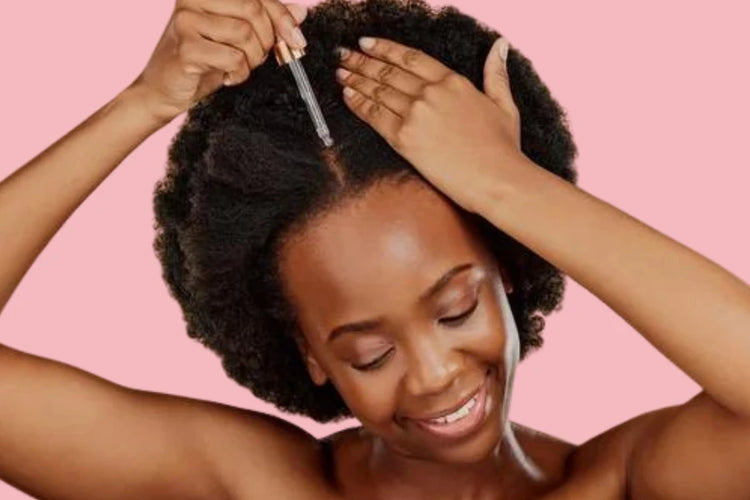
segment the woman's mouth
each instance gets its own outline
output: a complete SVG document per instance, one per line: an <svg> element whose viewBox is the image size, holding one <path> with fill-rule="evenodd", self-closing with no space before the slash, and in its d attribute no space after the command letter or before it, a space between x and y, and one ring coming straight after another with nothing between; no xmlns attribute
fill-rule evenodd
<svg viewBox="0 0 750 500"><path fill-rule="evenodd" d="M460 408L452 413L436 419L410 419L420 428L435 436L445 439L453 440L465 437L473 433L481 427L490 411L493 403L489 389L491 372L485 377L484 382L473 397Z"/></svg>

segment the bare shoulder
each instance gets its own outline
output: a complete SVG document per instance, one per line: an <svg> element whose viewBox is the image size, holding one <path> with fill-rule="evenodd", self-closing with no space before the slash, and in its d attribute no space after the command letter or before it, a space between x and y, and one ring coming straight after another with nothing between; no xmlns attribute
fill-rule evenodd
<svg viewBox="0 0 750 500"><path fill-rule="evenodd" d="M555 483L564 478L566 465L569 459L576 451L578 447L574 444L546 433L512 421L512 428L521 448L542 471L548 482Z"/></svg>
<svg viewBox="0 0 750 500"><path fill-rule="evenodd" d="M544 500L604 499L619 500L623 499L708 498L749 499L750 489L746 480L750 470L750 422L730 412L705 393L701 392L684 403L655 410L634 417L598 435L576 447L565 449L548 438L534 437L533 431L526 431L526 444L519 440L534 460L549 460L539 464L556 486L543 496ZM534 452L534 443L542 449Z"/></svg>
<svg viewBox="0 0 750 500"><path fill-rule="evenodd" d="M224 485L231 499L276 498L290 498L309 499L330 498L331 486L328 480L328 460L324 444L303 429L281 418L262 413L214 403L201 403L204 407L199 414L195 427L198 431L194 437L205 451L219 482Z"/></svg>
<svg viewBox="0 0 750 500"><path fill-rule="evenodd" d="M581 445L577 445L551 435L518 423L512 422L514 434L522 450L541 471L544 478L540 483L527 485L529 494L536 498L542 498L546 500L615 499L624 499L626 462L629 447L658 411L635 418L603 433ZM334 485L340 496L348 498L360 498L357 494L368 479L362 474L360 465L366 459L369 449L369 441L363 434L362 427L354 427L333 434L325 438L331 450L330 484Z"/></svg>
<svg viewBox="0 0 750 500"><path fill-rule="evenodd" d="M340 497L350 497L358 498L357 490L367 484L367 478L361 465L366 461L369 452L370 440L365 437L365 432L361 426L354 426L334 433L321 440L321 444L328 450L327 472L327 484L331 485Z"/></svg>
<svg viewBox="0 0 750 500"><path fill-rule="evenodd" d="M618 499L629 498L629 471L634 453L645 437L661 426L673 416L678 407L666 407L636 416L595 436L571 450L565 461L564 468L564 478L559 487L548 498L552 500L575 498Z"/></svg>
<svg viewBox="0 0 750 500"><path fill-rule="evenodd" d="M685 404L666 407L638 415L595 436L580 445L569 442L520 424L513 423L514 433L522 449L543 472L544 483L533 488L536 497L548 500L570 500L574 499L619 500L630 498L658 498L653 494L642 494L644 490L638 483L664 482L663 470L650 467L647 472L653 476L656 469L658 477L649 479L641 477L634 485L633 472L644 474L644 465L654 461L653 448L675 424L683 419L692 406L704 407L700 395ZM358 426L332 434L323 440L331 449L331 458L327 474L328 482L340 496L356 498L351 493L357 491L358 485L367 483L358 466L367 455L369 441L362 436L363 430ZM680 496L668 495L659 498L681 498ZM711 407L706 412L716 412Z"/></svg>
<svg viewBox="0 0 750 500"><path fill-rule="evenodd" d="M144 498L225 499L306 498L300 492L310 493L307 498L324 498L325 484L322 472L324 459L319 442L303 430L281 419L260 413L196 399L127 388L66 364L36 356L0 345L0 478L35 497L46 498Z"/></svg>
<svg viewBox="0 0 750 500"><path fill-rule="evenodd" d="M630 475L629 482L633 498L661 498L702 499L706 498L739 499L750 499L750 484L747 479L750 475L750 419L737 414L718 402L705 392L701 392L683 404L675 407L643 431L640 439L633 450L629 466Z"/></svg>

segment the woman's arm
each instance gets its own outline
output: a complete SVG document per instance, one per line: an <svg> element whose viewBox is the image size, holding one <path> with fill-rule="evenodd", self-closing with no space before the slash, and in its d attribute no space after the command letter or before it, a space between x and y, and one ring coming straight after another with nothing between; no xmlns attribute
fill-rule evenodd
<svg viewBox="0 0 750 500"><path fill-rule="evenodd" d="M313 484L318 470L317 441L303 431L276 418L206 402L128 389L67 365L25 353L0 345L0 479L40 498L279 498L288 497L290 489ZM0 183L0 310L4 306L30 266L54 234L85 199L143 140L203 97L218 89L227 73L239 84L264 59L278 34L289 38L291 29L280 29L304 20L304 9L288 9L274 0L264 0L263 7L257 2L234 0L230 2L191 2L192 11L180 0L144 72L132 84L67 135Z"/></svg>
<svg viewBox="0 0 750 500"><path fill-rule="evenodd" d="M344 71L338 80L349 89L344 98L352 112L371 125L432 184L469 212L476 212L593 292L704 388L704 392L678 408L643 415L586 444L571 465L614 464L606 473L614 473L624 487L626 473L633 498L744 498L750 497L750 383L750 287L721 267L621 211L533 163L521 152L520 115L513 101L506 64L508 44L499 39L488 53L484 70L484 92L479 92L473 83L423 52L385 39L360 40L362 52L352 51L341 60ZM614 454L624 460L612 460Z"/></svg>
<svg viewBox="0 0 750 500"><path fill-rule="evenodd" d="M145 69L132 85L59 141L0 183L0 312L34 260L59 228L83 201L129 153L147 137L202 98L216 91L222 84L239 83L247 79L252 69L264 62L278 35L294 47L298 46L293 30L304 20L305 10L299 6L289 9L275 0L239 0L220 4L213 2L176 2L175 10Z"/></svg>
<svg viewBox="0 0 750 500"><path fill-rule="evenodd" d="M516 163L503 165L503 175L490 180L490 195L479 202L479 214L563 271L606 303L660 351L703 387L705 391L680 407L666 411L655 418L635 419L633 427L640 436L634 443L629 460L629 487L635 498L710 498L746 498L750 491L750 381L750 287L715 263L623 212L525 159L519 159Z"/></svg>
<svg viewBox="0 0 750 500"><path fill-rule="evenodd" d="M340 63L347 71L338 78L345 87L345 101L355 114L370 124L435 186L468 211L476 212L593 292L648 339L656 347L699 383L715 400L737 415L750 418L750 365L750 287L713 262L535 164L520 151L520 118L510 90L505 61L508 45L499 39L492 48L485 64L485 93L478 92L471 82L424 53L386 39L360 40L364 53L350 51Z"/></svg>
<svg viewBox="0 0 750 500"><path fill-rule="evenodd" d="M191 404L168 400L158 401L66 365L20 352L0 345L0 478L33 495L42 497L113 498L159 493L207 495L211 486L205 474L197 465L197 452L186 441ZM69 216L133 149L166 122L153 116L146 105L142 87L130 86L60 140L0 183L0 307L7 302L14 289L43 248ZM180 479L186 482L192 475L195 483L189 488L176 486ZM167 415L173 420L169 427L164 420ZM162 476L154 476L155 470L161 470Z"/></svg>
<svg viewBox="0 0 750 500"><path fill-rule="evenodd" d="M725 408L738 416L750 419L750 287L717 264L612 206L529 161L520 160L517 166L504 165L502 179L498 175L492 195L480 205L480 214L568 275L602 300L638 331L652 344L704 388L707 393Z"/></svg>
<svg viewBox="0 0 750 500"><path fill-rule="evenodd" d="M69 133L0 183L0 312L4 307L14 290L36 258L52 237L73 212L104 179L144 140L168 121L154 116L147 107L144 89L135 85L127 88Z"/></svg>

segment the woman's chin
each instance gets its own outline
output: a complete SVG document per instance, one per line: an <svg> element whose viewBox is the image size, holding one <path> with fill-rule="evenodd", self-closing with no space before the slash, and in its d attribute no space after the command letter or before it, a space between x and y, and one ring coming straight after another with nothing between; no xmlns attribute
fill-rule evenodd
<svg viewBox="0 0 750 500"><path fill-rule="evenodd" d="M502 401L503 386L496 376L496 370L491 370L486 379L486 387L479 393L474 409L476 413L465 416L466 422L457 422L453 428L446 426L425 425L415 421L406 422L412 443L418 443L423 458L443 463L464 464L474 464L487 458L496 448L501 439Z"/></svg>

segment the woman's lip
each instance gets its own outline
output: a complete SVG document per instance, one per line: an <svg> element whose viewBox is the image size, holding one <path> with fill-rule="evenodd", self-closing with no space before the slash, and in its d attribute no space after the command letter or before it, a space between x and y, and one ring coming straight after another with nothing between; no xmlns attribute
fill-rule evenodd
<svg viewBox="0 0 750 500"><path fill-rule="evenodd" d="M483 423L487 414L486 405L489 389L489 375L487 375L484 380L476 395L476 402L467 416L454 422L445 424L436 424L428 422L424 420L410 419L417 427L439 438L452 440L462 438L476 431Z"/></svg>
<svg viewBox="0 0 750 500"><path fill-rule="evenodd" d="M426 421L443 417L451 414L463 407L465 405L479 393L486 382L486 377L485 380L473 393L460 403L450 410L441 411L436 413L431 416L421 417L408 417L409 419L417 421Z"/></svg>

